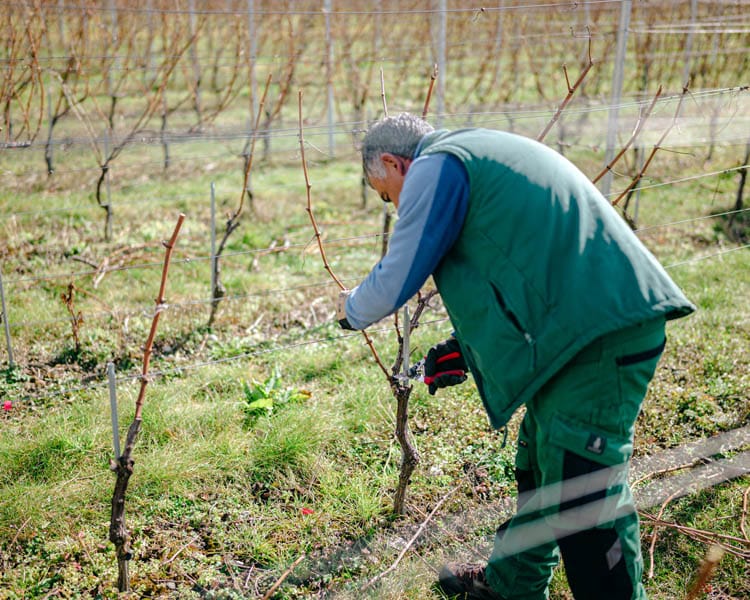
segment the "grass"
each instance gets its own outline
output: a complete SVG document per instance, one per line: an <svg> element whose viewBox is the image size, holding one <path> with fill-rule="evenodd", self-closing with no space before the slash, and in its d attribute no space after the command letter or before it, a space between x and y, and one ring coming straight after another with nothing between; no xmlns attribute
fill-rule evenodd
<svg viewBox="0 0 750 600"><path fill-rule="evenodd" d="M392 437L395 408L386 385L359 336L345 336L332 321L333 294L310 242L297 166L269 164L256 172L255 219L246 218L229 247L222 274L228 293L213 331L205 327L208 305L190 301L207 296L207 264L187 257L204 257L206 201L179 206L190 214L168 282L167 299L175 304L161 321L152 370L164 373L150 383L128 497L127 521L136 547L131 567L133 596L231 598L266 590L297 557L307 556L277 594L279 598L304 598L323 590L341 597L360 598L359 586L385 568L438 500L458 486L418 545L418 551L368 596L374 598L439 598L431 586L440 561L486 551L493 529L513 507L513 443L502 448L502 434L490 430L474 389L466 384L434 398L419 389L413 396L410 421L422 460L410 486L407 516L394 520L389 508L398 472L399 450ZM77 281L76 309L83 311L81 352L75 353L63 305L57 298L67 280L11 283L10 314L23 314L24 325L13 330L21 367L5 369L0 387L14 408L3 413L0 446L0 586L8 598L39 598L60 593L115 597L116 561L106 533L113 479L108 470L112 444L103 371L106 360L117 361L119 377L138 371L160 269L159 239L168 236L174 212L169 201L155 204L152 218L137 220L143 189L117 189L120 208L116 240L104 245L86 217L51 215L12 238L21 276L77 270L70 256L106 256L111 249L146 244L140 254L129 256L122 266L155 264L107 274L95 289L88 275ZM670 268L670 273L700 307L698 314L669 326L670 341L639 420L636 453L648 453L748 424L748 310L739 300L749 283L746 252L738 251ZM711 213L732 195L732 181L722 180L709 206L702 205L701 184L682 184L647 193L640 202L640 224L644 241L666 265L736 247L712 218L671 227L648 227ZM343 161L311 170L316 211L330 239L358 237L379 230L380 206L360 206L356 163ZM671 503L666 516L680 523L737 537L743 491L750 482L746 477ZM668 599L682 595L706 548L671 529L661 531L656 548L654 578L646 582L651 597ZM358 278L379 254L379 239L329 244L329 256L342 277ZM747 561L726 555L712 584L716 594L738 598L746 594ZM418 354L450 331L439 305L411 341ZM128 426L137 389L134 378L118 382L121 430ZM386 365L394 353L391 326L373 333ZM184 195L198 197L207 186L203 175L181 177ZM553 598L568 598L562 568L553 579ZM252 256L275 240L291 243L289 251ZM164 182L149 181L146 196L163 188ZM56 251L51 229L69 252ZM644 525L644 553L648 553L649 529ZM511 421L511 442L520 416Z"/></svg>
<svg viewBox="0 0 750 600"><path fill-rule="evenodd" d="M172 145L172 167L163 171L161 147L144 143L126 149L112 166L113 239L103 240L103 213L92 196L98 170L88 147L68 142L84 135L73 117L60 123L55 176L44 174L41 147L1 153L2 267L16 366L0 370L0 397L13 405L0 413L0 598L116 597L116 559L107 532L114 478L108 467L113 451L105 368L110 360L116 364L121 437L132 419L144 342L151 322L166 240L180 211L188 215L174 254L166 294L169 306L159 325L133 474L127 496L127 521L134 543L130 597L223 599L262 596L298 557L306 555L275 596L284 599L315 597L440 599L432 585L441 562L486 553L494 530L513 510L513 444L521 415L514 415L505 448L502 433L491 430L472 383L430 397L419 385L411 398L410 423L422 459L409 488L406 516L396 518L390 510L401 456L393 435L395 411L390 390L360 336L343 333L334 322L333 303L337 290L322 268L305 208L305 190L296 134L296 110L289 104L284 115L285 134L273 137L269 157L262 160L260 144L252 177L253 196L222 256L222 281L227 290L213 328L206 327L210 306L210 185L215 183L218 231L240 200L242 141L197 136ZM700 309L693 317L669 324L669 341L637 425L636 456L651 454L750 424L750 327L747 219L740 216L731 236L727 217L715 216L734 206L737 172L672 183L677 178L735 167L745 147L720 144L709 162L705 144L688 135L698 116L715 106L697 95L685 107L686 121L650 166L638 204L638 234ZM353 286L380 257L382 206L372 192L362 203L359 162L348 132L337 137L337 160L326 159L324 134L314 121L306 133L313 201L332 267ZM667 503L664 519L741 539L748 475ZM654 576L644 582L652 599L683 598L707 546L671 528L659 528L654 553ZM554 129L548 140L592 176L602 168L602 110L575 112L585 99L580 94L564 117L565 139ZM482 107L449 107L445 125L479 124L537 134L551 113L481 115ZM727 554L718 567L709 597L725 600L750 596L748 559ZM398 81L399 64L385 64L393 111L404 105L420 111L426 83L420 72ZM451 332L444 312L437 302L411 340L416 356ZM446 502L395 572L364 594L360 586L389 566L437 502ZM387 366L397 351L393 326L387 321L371 333ZM74 308L81 313L80 349L75 348L69 315L59 296L75 283ZM510 99L538 107L537 78L527 73ZM247 116L235 105L212 133L234 132ZM630 153L619 167L613 190L627 186L636 164ZM553 578L552 598L570 598L562 567ZM561 87L560 69L550 63L550 96ZM310 114L322 115L322 96L306 95ZM188 107L169 124L176 129L195 120ZM648 569L652 527L644 524L642 542ZM454 76L453 96L463 97L471 82ZM662 106L654 116L669 123L675 102ZM742 115L743 97L733 97L730 114ZM637 119L637 107L622 107L623 121ZM121 110L135 111L138 103L122 100ZM300 81L313 83L319 74L306 71ZM590 87L607 78L604 64ZM646 147L662 132L653 126Z"/></svg>

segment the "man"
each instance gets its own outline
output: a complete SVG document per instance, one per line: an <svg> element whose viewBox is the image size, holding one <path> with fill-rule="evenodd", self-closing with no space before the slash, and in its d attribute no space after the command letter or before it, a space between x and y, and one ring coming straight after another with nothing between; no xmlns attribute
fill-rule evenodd
<svg viewBox="0 0 750 600"><path fill-rule="evenodd" d="M498 529L493 552L486 565L446 564L438 583L447 594L480 599L543 599L560 553L575 599L644 599L638 518L627 482L627 468L632 452L634 423L665 343L665 321L689 314L695 309L590 180L564 157L538 142L509 133L478 129L434 131L423 119L403 114L376 122L365 135L362 151L365 176L384 201L393 203L399 214L388 252L358 287L345 294L339 318L343 328L362 329L400 308L432 274L453 324L455 337L430 349L425 365L431 391L463 381L471 372L493 427L502 428L522 403L526 409L519 434L515 468L519 494L517 514Z"/></svg>

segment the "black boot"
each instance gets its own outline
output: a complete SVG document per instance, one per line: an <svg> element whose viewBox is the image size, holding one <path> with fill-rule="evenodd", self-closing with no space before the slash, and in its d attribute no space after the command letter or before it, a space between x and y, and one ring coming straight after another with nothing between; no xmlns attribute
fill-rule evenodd
<svg viewBox="0 0 750 600"><path fill-rule="evenodd" d="M491 588L487 583L485 577L485 566L477 564L448 563L440 570L438 586L450 597L456 597L468 600L504 600L502 596Z"/></svg>

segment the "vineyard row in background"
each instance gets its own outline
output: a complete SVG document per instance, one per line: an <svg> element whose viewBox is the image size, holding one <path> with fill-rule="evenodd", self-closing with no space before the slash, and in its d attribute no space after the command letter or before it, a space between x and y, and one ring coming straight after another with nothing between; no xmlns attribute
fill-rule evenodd
<svg viewBox="0 0 750 600"><path fill-rule="evenodd" d="M667 170L651 169L638 188L679 188L679 182L702 178L713 191L710 205L676 216L687 228L712 210L743 221L742 193L750 148L747 74L750 66L750 26L745 19L747 1L529 3L501 0L488 7L478 2L331 0L279 3L258 0L162 2L158 0L97 3L58 1L29 3L1 2L0 33L4 42L0 105L2 112L0 163L6 205L0 220L7 242L0 251L8 307L3 308L7 353L11 355L11 332L30 339L60 338L87 328L120 336L152 311L147 290L163 231L158 223L142 223L144 213L190 212L185 234L189 250L177 249L183 279L191 282L172 306L194 314L214 305L252 304L251 320L271 311L274 335L291 320L272 301L300 294L323 313L332 288L309 270L311 233L304 214L278 214L275 196L303 197L295 103L297 89L305 91L305 136L314 167L336 158L349 167L312 180L323 203L343 200L352 207L353 221L325 223L325 233L333 242L332 263L352 263L345 280L355 282L375 259L383 239L366 215L367 195L356 167L357 142L369 121L387 110L422 110L434 65L438 65L436 89L428 117L436 126L484 125L536 136L549 120L576 76L595 61L547 140L591 173L598 172L641 121L647 122L633 149L601 182L605 195L631 181L654 144L672 153ZM269 223L267 235L242 234L227 240L238 223L239 211L226 222L223 290L208 272L216 259L217 222L247 196L250 207L242 216ZM289 272L272 287L249 288L234 271L257 271L260 259L284 263ZM208 201L178 184L196 173L216 178L222 196ZM249 168L251 142L262 143L250 187L237 178ZM708 248L704 254L677 253L677 264L722 255L725 249ZM102 293L98 282L119 272L128 274ZM61 235L35 238L34 227L46 223ZM228 309L221 317L233 325L249 317ZM95 231L102 231L91 211L105 209L104 241ZM262 172L271 165L288 166L284 179ZM637 223L637 199L628 218ZM29 313L27 308L40 303L46 308ZM123 286L133 290L124 297L116 292ZM647 222L648 229L673 225ZM73 261L88 268L70 269Z"/></svg>
<svg viewBox="0 0 750 600"><path fill-rule="evenodd" d="M553 110L565 90L561 65L567 62L572 72L588 63L588 39L597 65L578 94L594 103L650 98L659 84L672 94L688 83L694 90L731 88L741 84L748 70L750 31L745 15L750 5L745 1L697 1L544 3L534 4L502 0L489 7L479 2L364 0L343 3L331 0L280 3L258 0L160 2L156 0L98 3L60 1L30 3L3 2L0 29L5 47L0 97L5 148L44 144L50 172L56 167L50 154L55 137L90 147L101 169L110 165L126 145L148 130L174 135L246 128L259 108L259 86L270 73L275 81L260 129L267 132L294 112L293 90L305 88L317 110L306 115L311 124L324 124L328 131L327 153L335 154L335 130L380 113L379 69L384 70L389 99L412 109L423 96L425 83L435 64L440 67L433 112L438 123L447 115L496 112L532 106L545 111Z"/></svg>

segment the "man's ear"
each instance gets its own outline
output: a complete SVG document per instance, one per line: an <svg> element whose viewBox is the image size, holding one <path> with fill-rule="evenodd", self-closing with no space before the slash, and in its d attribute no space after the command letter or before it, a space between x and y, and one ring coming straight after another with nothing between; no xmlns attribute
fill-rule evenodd
<svg viewBox="0 0 750 600"><path fill-rule="evenodd" d="M400 176L405 176L411 161L390 153L382 153L381 159L386 168L386 169L395 168Z"/></svg>

